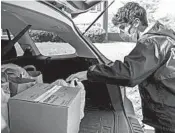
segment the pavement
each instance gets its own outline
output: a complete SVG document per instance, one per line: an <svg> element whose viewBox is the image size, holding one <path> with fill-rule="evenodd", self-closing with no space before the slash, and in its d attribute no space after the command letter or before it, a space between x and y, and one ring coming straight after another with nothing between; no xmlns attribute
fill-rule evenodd
<svg viewBox="0 0 175 133"><path fill-rule="evenodd" d="M133 43L119 42L113 42L109 43L94 43L94 45L109 59L113 61L118 60L119 60L123 61L125 56L128 55L135 46L137 44Z"/></svg>

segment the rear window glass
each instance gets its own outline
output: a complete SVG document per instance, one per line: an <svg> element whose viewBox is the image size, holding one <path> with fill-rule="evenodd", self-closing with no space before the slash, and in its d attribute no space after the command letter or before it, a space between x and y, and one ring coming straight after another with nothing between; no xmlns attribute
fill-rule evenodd
<svg viewBox="0 0 175 133"><path fill-rule="evenodd" d="M52 32L43 31L39 30L30 30L29 33L32 39L35 43L41 54L45 56L49 56L64 55L70 55L75 53L76 51L71 45L59 37L59 35Z"/></svg>

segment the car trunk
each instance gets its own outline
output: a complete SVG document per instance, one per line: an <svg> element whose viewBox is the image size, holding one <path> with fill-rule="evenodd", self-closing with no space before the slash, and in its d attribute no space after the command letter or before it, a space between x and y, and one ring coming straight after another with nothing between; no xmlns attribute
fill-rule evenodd
<svg viewBox="0 0 175 133"><path fill-rule="evenodd" d="M86 93L86 99L85 116L81 123L80 133L95 133L98 131L104 130L104 131L108 130L112 131L114 128L114 116L110 98L108 94L107 86L103 83L85 81L83 83L85 87ZM50 83L58 79L63 79L67 78L70 74L85 70L87 70L90 65L98 63L96 59L88 58L83 58L79 57L63 59L53 59L48 57L40 56L34 56L32 57L19 57L15 59L8 61L1 62L2 64L5 63L12 63L16 64L20 66L30 65L34 65L37 69L41 71L43 75L43 81L46 83ZM108 124L108 128L107 129L105 128L106 124ZM105 121L111 122L109 123L105 123Z"/></svg>
<svg viewBox="0 0 175 133"><path fill-rule="evenodd" d="M100 53L88 43L88 41L79 36L75 29L71 21L62 14L61 11L55 12L58 11L51 10L50 5L45 6L39 13L35 13L36 7L35 9L32 3L28 3L30 8L32 12L28 12L28 10L24 10L24 12L21 12L22 8L18 10L12 6L6 5L5 4L4 8L10 9L21 17L25 20L24 22L20 21L18 17L13 17L18 27L14 27L19 30L24 27L28 24L32 23L33 29L44 29L48 31L53 31L57 33L61 33L63 39L64 38L75 47L77 54L76 56L67 56L63 57L59 56L55 57L47 57L40 54L35 56L27 56L19 57L6 61L1 62L1 64L9 63L13 63L23 67L23 66L28 65L34 65L37 69L43 73L43 79L45 83L50 83L58 79L66 79L70 74L86 70L92 65L99 63L100 59L103 59ZM135 126L131 127L131 120L128 118L124 108L120 88L118 85L109 85L100 82L96 82L84 81L83 83L85 87L86 93L86 99L85 116L81 123L80 128L80 133L100 133L104 132L109 133L129 133L136 128L136 133L142 133L140 128L137 120L133 122ZM14 28L10 21L6 22L11 17L5 10L4 13L3 25L6 28ZM128 110L133 110L132 105L128 101L127 104ZM49 17L46 17L46 15L42 15L41 12L44 14L46 8L51 12L47 12ZM26 42L21 40L20 44L26 44ZM21 6L25 6L25 3L21 3L20 7ZM51 14L56 16L50 17ZM11 33L15 33L18 31L14 31ZM12 3L12 5L18 3ZM23 22L20 25L19 22ZM72 34L69 34L71 30ZM104 59L102 63L105 63ZM40 4L37 6L41 6ZM125 101L127 101L127 97Z"/></svg>
<svg viewBox="0 0 175 133"><path fill-rule="evenodd" d="M137 119L132 117L134 114L132 103L125 97L125 106L126 112L123 111L122 102L122 98L119 86L113 85L108 85L104 83L84 81L83 83L85 87L86 92L85 115L81 122L80 129L79 133L94 133L98 132L115 133L117 130L121 133L125 132L126 133L130 133L132 128L133 133L137 132L138 133L143 133L139 123ZM57 59L40 55L41 56L24 57L18 57L9 61L0 62L3 64L6 63L13 63L23 67L23 66L28 65L34 65L37 69L41 71L43 75L43 79L45 83L50 83L58 79L63 79L67 78L70 74L75 73L81 71L87 70L89 66L93 65L98 63L97 59L93 58L74 57L72 58L63 58L65 59L57 58ZM130 114L127 118L125 113Z"/></svg>

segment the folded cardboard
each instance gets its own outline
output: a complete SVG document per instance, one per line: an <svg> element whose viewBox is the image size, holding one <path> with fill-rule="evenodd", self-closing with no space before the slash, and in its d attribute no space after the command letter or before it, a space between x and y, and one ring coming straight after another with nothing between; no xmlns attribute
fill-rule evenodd
<svg viewBox="0 0 175 133"><path fill-rule="evenodd" d="M63 87L52 84L53 85L43 84L36 84L36 85L22 92L11 98L10 97L9 103L9 107L10 127L11 133L78 133L79 129L80 119L80 89L78 88Z"/></svg>

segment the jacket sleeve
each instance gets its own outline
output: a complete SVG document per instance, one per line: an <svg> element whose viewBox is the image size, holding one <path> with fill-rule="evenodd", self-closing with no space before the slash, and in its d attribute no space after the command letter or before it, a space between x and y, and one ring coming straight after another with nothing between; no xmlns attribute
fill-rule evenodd
<svg viewBox="0 0 175 133"><path fill-rule="evenodd" d="M117 60L113 63L108 65L104 64L100 64L96 65L90 67L87 74L88 80L92 81L109 83L110 84L115 84L132 87L140 83L149 76L157 69L158 69L162 61L161 62L161 57L159 49L157 46L156 42L151 39L144 39L146 40L141 40L137 42L136 47L132 50L130 54L124 58L124 62Z"/></svg>

